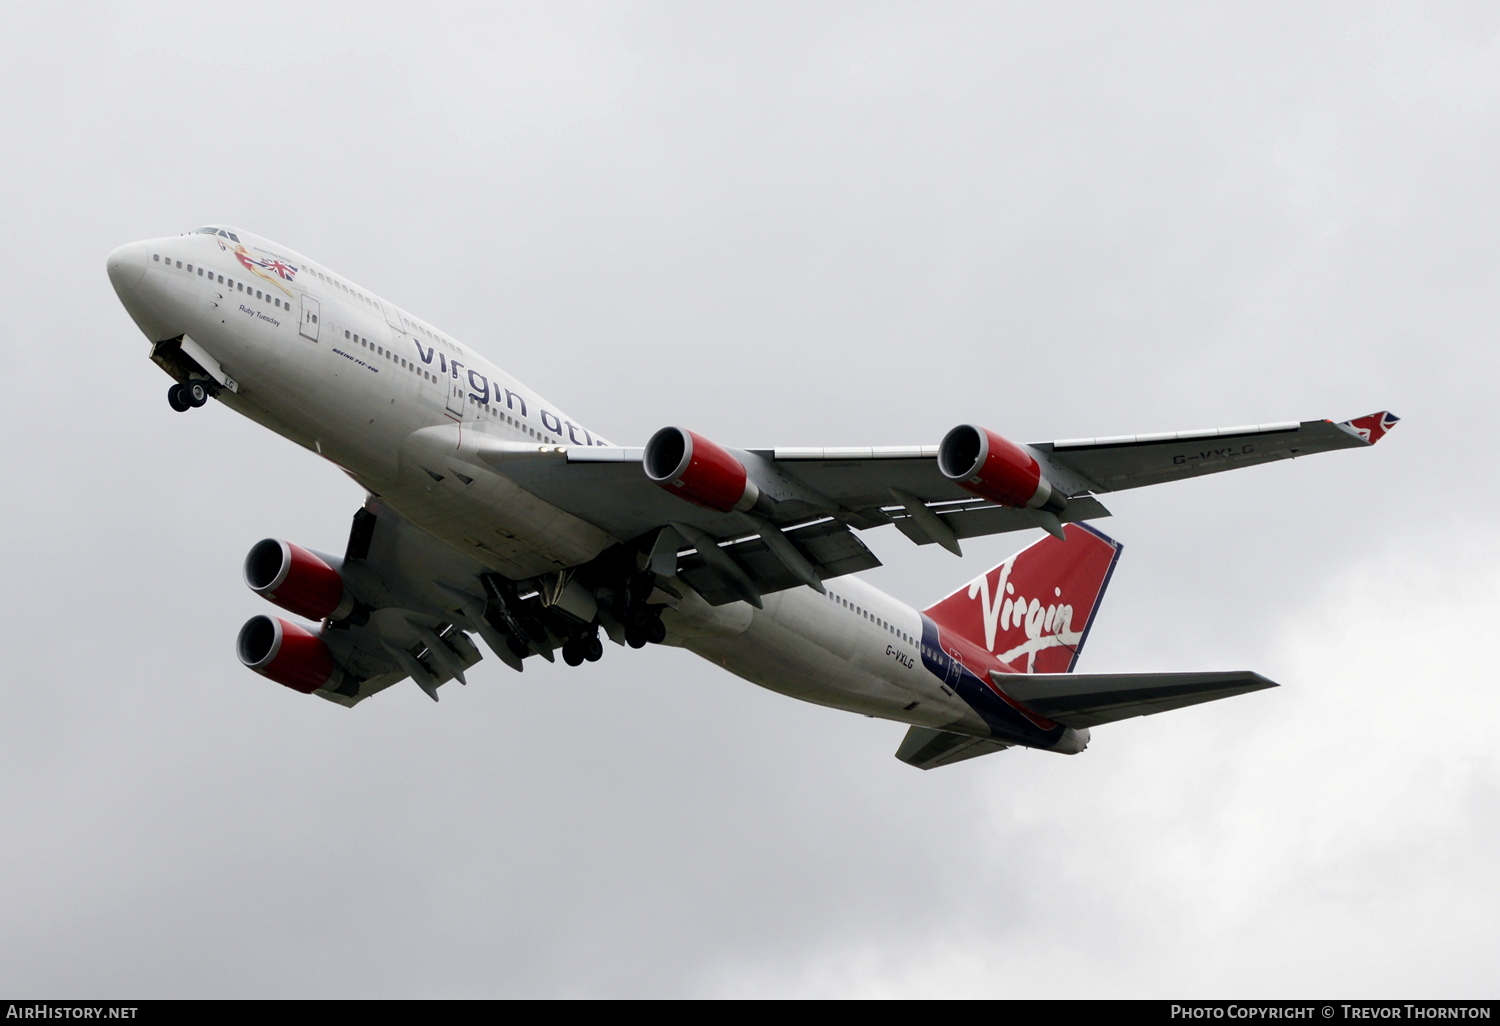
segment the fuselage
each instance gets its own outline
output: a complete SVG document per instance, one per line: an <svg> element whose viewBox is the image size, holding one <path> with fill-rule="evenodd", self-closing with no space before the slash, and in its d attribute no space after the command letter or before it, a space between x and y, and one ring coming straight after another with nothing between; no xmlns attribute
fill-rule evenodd
<svg viewBox="0 0 1500 1026"><path fill-rule="evenodd" d="M185 336L217 363L224 382L216 397L227 406L326 458L413 524L492 571L517 581L585 563L621 540L563 508L542 501L471 455L476 436L547 446L606 446L615 444L518 381L478 352L330 269L277 244L225 226L123 246L108 257L110 280L135 322L154 345ZM920 612L850 575L826 582L826 594L803 586L765 596L762 610L740 601L712 607L690 591L664 615L668 640L760 685L806 701L911 724L962 732L1040 748L1066 748L1065 728L1025 712L989 682L989 673L1016 671L976 644L946 633Z"/></svg>

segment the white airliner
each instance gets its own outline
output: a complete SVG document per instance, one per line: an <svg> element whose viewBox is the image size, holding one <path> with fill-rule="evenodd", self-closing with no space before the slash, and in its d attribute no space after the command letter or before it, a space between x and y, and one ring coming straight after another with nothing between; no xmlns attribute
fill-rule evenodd
<svg viewBox="0 0 1500 1026"><path fill-rule="evenodd" d="M108 278L161 368L174 379L167 401L185 413L211 398L328 459L368 490L341 558L270 538L253 546L245 562L245 582L263 597L319 626L256 615L241 630L236 649L244 665L294 690L350 706L409 677L430 697L481 659L471 633L516 671L534 654L575 665L602 657L601 633L620 644L682 646L756 684L803 700L911 725L896 757L925 769L1018 745L1071 754L1085 749L1091 726L1275 686L1255 673L1073 674L1121 546L1080 522L1109 515L1096 495L1333 449L1371 446L1398 420L1393 415L1021 445L978 426L956 426L937 446L734 449L675 426L661 429L642 447L618 446L455 339L332 271L268 240L222 225L176 236L127 244L108 257ZM926 610L918 611L850 575L880 564L855 533L886 525L957 554L963 538L1038 527L1049 535Z"/></svg>

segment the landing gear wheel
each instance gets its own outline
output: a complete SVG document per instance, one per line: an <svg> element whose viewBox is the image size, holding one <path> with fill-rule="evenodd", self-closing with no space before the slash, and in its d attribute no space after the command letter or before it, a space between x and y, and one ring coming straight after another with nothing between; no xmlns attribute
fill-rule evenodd
<svg viewBox="0 0 1500 1026"><path fill-rule="evenodd" d="M625 628L625 636L627 644L634 649L638 649L643 647L647 644L649 640L647 628L637 626L633 624Z"/></svg>
<svg viewBox="0 0 1500 1026"><path fill-rule="evenodd" d="M579 643L573 640L568 640L562 647L563 660L568 666L577 667L584 661L585 656Z"/></svg>
<svg viewBox="0 0 1500 1026"><path fill-rule="evenodd" d="M583 640L581 645L585 659L590 662L596 662L602 657L603 651L603 645L597 634Z"/></svg>
<svg viewBox="0 0 1500 1026"><path fill-rule="evenodd" d="M647 640L651 643L656 644L660 644L665 641L667 633L666 627L660 618L655 618L646 629L647 633Z"/></svg>
<svg viewBox="0 0 1500 1026"><path fill-rule="evenodd" d="M508 635L506 643L510 651L519 658L523 659L531 654L531 650L526 641L514 635Z"/></svg>
<svg viewBox="0 0 1500 1026"><path fill-rule="evenodd" d="M184 400L181 394L181 386L175 383L169 387L167 396L169 404L174 411L181 412L186 412L190 407L190 403Z"/></svg>
<svg viewBox="0 0 1500 1026"><path fill-rule="evenodd" d="M199 408L205 405L209 397L209 393L205 385L200 381L191 381L182 386L180 397L194 408Z"/></svg>

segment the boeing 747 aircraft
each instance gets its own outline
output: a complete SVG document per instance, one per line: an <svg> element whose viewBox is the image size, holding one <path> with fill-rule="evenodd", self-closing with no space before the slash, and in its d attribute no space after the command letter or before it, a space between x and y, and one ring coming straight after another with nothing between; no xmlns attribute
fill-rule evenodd
<svg viewBox="0 0 1500 1026"><path fill-rule="evenodd" d="M289 688L350 707L408 678L432 698L482 658L472 634L517 672L534 656L575 665L602 658L604 637L632 649L653 643L679 646L762 686L799 699L911 725L896 757L925 769L1020 745L1073 755L1087 746L1091 726L1276 686L1253 672L1082 674L1073 672L1122 547L1084 522L1108 516L1100 494L1325 451L1373 446L1398 420L1385 411L1341 423L1318 420L1201 431L1018 444L976 424L956 426L936 446L734 449L680 427L663 427L641 447L616 444L453 338L313 260L234 227L216 226L120 247L107 258L109 280L171 383L171 408L189 414L212 399L321 455L367 489L341 556L267 538L249 551L243 572L249 588L308 623L260 614L244 625L236 646L243 665ZM961 539L1036 527L1049 535L921 612L851 576L880 564L858 534L887 524L915 543L961 553Z"/></svg>

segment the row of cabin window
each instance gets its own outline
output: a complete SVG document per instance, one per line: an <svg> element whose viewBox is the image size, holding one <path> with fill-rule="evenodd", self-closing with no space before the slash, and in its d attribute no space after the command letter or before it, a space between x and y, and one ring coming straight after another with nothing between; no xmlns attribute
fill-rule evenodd
<svg viewBox="0 0 1500 1026"><path fill-rule="evenodd" d="M440 336L434 331L429 329L420 323L398 312L404 326L410 331L427 336L431 340L438 341L450 346L461 355L463 355L462 347L452 341Z"/></svg>
<svg viewBox="0 0 1500 1026"><path fill-rule="evenodd" d="M324 282L340 289L375 309L381 308L379 303L359 290L325 274L314 267L308 267L312 274ZM444 339L426 327L400 314L403 322L408 329L422 334L434 340L442 341L451 346L462 355L462 348L450 340Z"/></svg>
<svg viewBox="0 0 1500 1026"><path fill-rule="evenodd" d="M417 373L433 384L439 380L433 375L385 349L372 343L365 337L358 336L347 330L344 337L358 342L364 347L410 371ZM256 298L271 303L277 308L283 308L281 299L246 286L242 281L238 282L199 266L195 269L198 276L205 276L238 291L253 293ZM491 407L484 407L491 415L504 420L516 428L538 439L543 439L542 435L527 425ZM373 301L354 290L321 274L316 269L312 269L314 274L324 281L337 285L346 291L374 305ZM195 273L194 265L178 260L174 263L177 269L184 269L189 273ZM415 328L432 337L437 337L419 325L412 324ZM160 254L153 254L153 260L161 262ZM173 266L172 258L166 261L169 267ZM285 308L290 309L289 301Z"/></svg>
<svg viewBox="0 0 1500 1026"><path fill-rule="evenodd" d="M828 597L832 600L855 612L905 641L909 644L918 644L915 640L889 623L864 610L851 602L828 591Z"/></svg>
<svg viewBox="0 0 1500 1026"><path fill-rule="evenodd" d="M316 277L374 308L379 309L379 303L359 290L327 275L315 268L309 268ZM416 331L433 339L447 342L461 353L462 349L447 340L439 338L436 333L417 323L403 316L403 321L407 323L408 329Z"/></svg>
<svg viewBox="0 0 1500 1026"><path fill-rule="evenodd" d="M432 383L438 383L438 378L424 369L372 342L366 337L359 336L346 329L344 332L346 339L357 342L377 355L396 363L403 368L416 373ZM541 440L541 435L525 424L491 406L486 405L481 407L491 416L501 419L517 429L525 432Z"/></svg>
<svg viewBox="0 0 1500 1026"><path fill-rule="evenodd" d="M347 285L342 282L327 275L315 268L308 267L312 274L327 283L341 289L345 292L372 307L378 309L379 305L374 299L366 295L357 289Z"/></svg>
<svg viewBox="0 0 1500 1026"><path fill-rule="evenodd" d="M526 424L511 416L507 413L503 413L496 407L485 405L480 408L487 411L490 416L504 421L514 428L525 433L538 440L546 440L543 435Z"/></svg>
<svg viewBox="0 0 1500 1026"><path fill-rule="evenodd" d="M366 337L362 337L345 330L344 334L346 338L359 343L363 347L377 355L390 361L407 370L418 374L430 382L437 383L438 379L433 375L405 359L399 357L389 350L372 342Z"/></svg>
<svg viewBox="0 0 1500 1026"><path fill-rule="evenodd" d="M357 289L327 275L315 268L308 268L312 273L321 280L340 289L375 309L380 309L380 304ZM442 341L451 346L462 355L463 351L461 347L451 341L438 336L435 332L418 323L402 315L402 319L408 329L417 332L437 341Z"/></svg>
<svg viewBox="0 0 1500 1026"><path fill-rule="evenodd" d="M201 266L196 267L196 274L243 292L254 294L255 298L272 304L277 308L283 308L282 300L266 292L263 296L262 291L247 287L243 281L237 282L231 278L226 281L225 277ZM184 269L188 273L194 273L195 269L193 263L184 264L182 260L175 260L175 269ZM169 257L165 262L169 268L174 266L174 261ZM153 261L161 262L160 254L153 254ZM284 309L290 309L290 301L286 302Z"/></svg>

